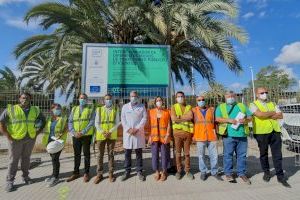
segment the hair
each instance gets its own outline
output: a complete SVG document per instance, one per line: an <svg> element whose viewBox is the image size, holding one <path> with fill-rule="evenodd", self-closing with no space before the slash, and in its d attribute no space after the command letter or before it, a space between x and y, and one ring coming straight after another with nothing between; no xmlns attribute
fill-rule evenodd
<svg viewBox="0 0 300 200"><path fill-rule="evenodd" d="M53 103L51 106L51 110L55 108L55 107L62 108L62 106L61 105L57 103Z"/></svg>
<svg viewBox="0 0 300 200"><path fill-rule="evenodd" d="M111 94L107 94L103 97L108 97L112 98L112 95Z"/></svg>
<svg viewBox="0 0 300 200"><path fill-rule="evenodd" d="M32 95L28 92L22 92L19 94L19 98L23 95L25 95L31 98L32 98Z"/></svg>
<svg viewBox="0 0 300 200"><path fill-rule="evenodd" d="M259 89L263 89L267 90L267 88L265 87L257 87L255 90L256 94L257 93Z"/></svg>
<svg viewBox="0 0 300 200"><path fill-rule="evenodd" d="M161 96L156 96L158 97L155 97L154 102L155 104L157 100L159 97L162 101L163 102L164 101L162 97Z"/></svg>
<svg viewBox="0 0 300 200"><path fill-rule="evenodd" d="M135 90L134 90L130 92L130 94L135 93L138 97L138 92Z"/></svg>
<svg viewBox="0 0 300 200"><path fill-rule="evenodd" d="M184 97L185 95L183 91L179 91L177 92L176 92L175 96L179 95L177 94L182 94Z"/></svg>
<svg viewBox="0 0 300 200"><path fill-rule="evenodd" d="M78 97L79 99L81 95L86 96L84 97L88 98L88 95L85 93L80 93Z"/></svg>
<svg viewBox="0 0 300 200"><path fill-rule="evenodd" d="M235 92L231 90L228 91L227 92L226 90L225 95L229 95L234 94L235 96Z"/></svg>

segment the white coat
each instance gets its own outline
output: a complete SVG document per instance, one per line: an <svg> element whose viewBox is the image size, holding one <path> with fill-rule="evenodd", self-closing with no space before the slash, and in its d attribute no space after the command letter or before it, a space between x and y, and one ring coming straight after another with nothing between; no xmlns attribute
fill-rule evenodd
<svg viewBox="0 0 300 200"><path fill-rule="evenodd" d="M121 121L123 128L123 147L126 149L133 149L144 148L145 146L145 140L144 127L147 121L147 112L143 104L139 104L132 106L130 102L123 106L121 114ZM127 132L130 128L134 128L139 129L136 135L131 135Z"/></svg>

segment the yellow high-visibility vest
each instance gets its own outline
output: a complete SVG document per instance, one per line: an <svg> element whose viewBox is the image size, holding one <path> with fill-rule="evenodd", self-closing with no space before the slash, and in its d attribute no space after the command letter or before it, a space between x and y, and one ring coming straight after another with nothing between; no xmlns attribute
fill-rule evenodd
<svg viewBox="0 0 300 200"><path fill-rule="evenodd" d="M27 133L29 134L30 138L34 139L36 136L36 131L35 124L40 112L39 108L35 106L30 106L29 111L27 118L23 110L20 106L21 105L10 105L10 103L7 107L7 111L9 118L7 129L7 130L13 139L17 140L21 140L25 137Z"/></svg>
<svg viewBox="0 0 300 200"><path fill-rule="evenodd" d="M172 128L174 129L181 130L191 133L193 133L193 123L191 122L182 122L180 123L172 122ZM184 113L182 113L181 108L179 103L178 103L174 104L174 106L175 112L177 117L182 116L184 114L185 114L191 110L193 108L189 105L186 105Z"/></svg>
<svg viewBox="0 0 300 200"><path fill-rule="evenodd" d="M100 114L101 118L101 122L100 126L103 131L108 131L112 129L114 127L117 114L118 114L118 109L115 107L114 106L109 114L109 116L107 116L107 112L105 111L105 107L103 106L104 107L97 108L97 113ZM103 134L103 132L96 131L96 139L97 141L101 141L106 139ZM109 139L114 140L118 139L117 138L117 129L111 134Z"/></svg>
<svg viewBox="0 0 300 200"><path fill-rule="evenodd" d="M277 120L269 119L264 119L254 116L253 121L253 128L254 134L268 134L274 131L279 132L281 132L281 129L279 124ZM271 102L266 103L266 107L258 100L257 100L253 102L258 108L261 112L274 111L276 111L275 103Z"/></svg>
<svg viewBox="0 0 300 200"><path fill-rule="evenodd" d="M67 124L67 118L65 117L58 117L54 132L55 133L55 137L60 137L58 136L63 135L59 138L61 139L65 142L67 138L67 132L64 132L65 128ZM47 121L43 138L42 139L42 144L46 146L48 143L48 141L50 133L51 124L52 122L50 117Z"/></svg>
<svg viewBox="0 0 300 200"><path fill-rule="evenodd" d="M79 132L86 128L87 126L88 125L93 113L93 109L88 107L85 107L80 115L80 108L79 106L75 106L72 110L73 114L73 122L74 130L77 132ZM93 135L94 131L92 126L87 132L84 136L86 136Z"/></svg>

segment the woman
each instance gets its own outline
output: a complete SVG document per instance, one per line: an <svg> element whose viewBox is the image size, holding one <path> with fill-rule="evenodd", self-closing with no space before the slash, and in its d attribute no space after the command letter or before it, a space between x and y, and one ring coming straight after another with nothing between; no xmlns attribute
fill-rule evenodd
<svg viewBox="0 0 300 200"><path fill-rule="evenodd" d="M165 181L167 178L167 171L170 154L170 144L169 146L170 140L170 114L168 110L163 108L163 99L159 96L155 98L155 105L157 106L149 111L149 116L150 114L149 120L151 128L150 136L148 141L151 145L152 159L152 167L155 172L154 178L157 182L158 180ZM159 167L159 150L161 153L161 161L162 171L160 174Z"/></svg>
<svg viewBox="0 0 300 200"><path fill-rule="evenodd" d="M52 140L53 142L53 136L54 138L63 140L65 144L65 142L67 137L67 118L61 116L62 112L62 108L60 104L58 104L54 103L51 107L51 117L48 118L44 131L44 134L42 142L46 147ZM56 185L59 181L59 174L60 164L59 159L61 152L61 151L58 152L50 155L52 159L53 171L52 175L51 177L46 179L45 182L46 182L48 187L52 187Z"/></svg>

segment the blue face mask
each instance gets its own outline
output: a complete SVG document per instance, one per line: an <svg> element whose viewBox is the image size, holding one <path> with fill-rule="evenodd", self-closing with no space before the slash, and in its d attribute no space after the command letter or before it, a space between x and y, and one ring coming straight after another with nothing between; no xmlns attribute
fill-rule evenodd
<svg viewBox="0 0 300 200"><path fill-rule="evenodd" d="M81 106L85 106L87 104L87 100L85 99L79 99L79 103Z"/></svg>
<svg viewBox="0 0 300 200"><path fill-rule="evenodd" d="M105 100L105 104L107 107L111 107L112 105L112 100Z"/></svg>
<svg viewBox="0 0 300 200"><path fill-rule="evenodd" d="M62 112L60 109L55 109L54 108L53 113L55 116L60 116Z"/></svg>
<svg viewBox="0 0 300 200"><path fill-rule="evenodd" d="M235 99L232 97L226 99L226 103L231 105L235 103Z"/></svg>
<svg viewBox="0 0 300 200"><path fill-rule="evenodd" d="M206 104L206 102L204 101L198 101L197 103L199 107L204 107Z"/></svg>

